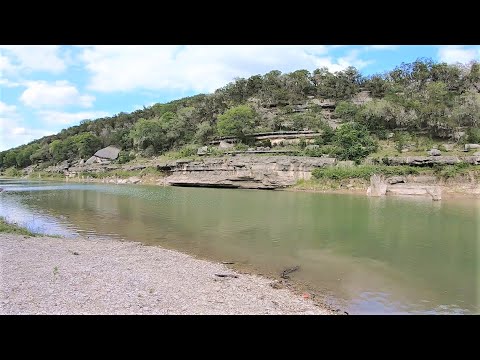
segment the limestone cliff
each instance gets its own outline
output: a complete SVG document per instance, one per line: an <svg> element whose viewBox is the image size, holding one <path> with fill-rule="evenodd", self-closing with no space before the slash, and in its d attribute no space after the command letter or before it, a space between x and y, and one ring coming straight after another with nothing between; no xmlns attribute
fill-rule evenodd
<svg viewBox="0 0 480 360"><path fill-rule="evenodd" d="M317 167L330 166L337 162L334 158L322 157L318 158L290 156L236 156L233 157L207 158L201 161L179 161L158 165L159 170L168 171L172 174L166 178L166 183L171 185L184 186L222 187L235 188L266 189L273 189L291 186L301 179L310 180L312 170Z"/></svg>

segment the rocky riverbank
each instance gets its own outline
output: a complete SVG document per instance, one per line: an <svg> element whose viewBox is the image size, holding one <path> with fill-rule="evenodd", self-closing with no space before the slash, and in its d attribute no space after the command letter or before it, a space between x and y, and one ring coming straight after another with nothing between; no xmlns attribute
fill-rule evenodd
<svg viewBox="0 0 480 360"><path fill-rule="evenodd" d="M197 259L185 254L153 246L145 246L139 243L110 240L96 240L80 238L70 239L46 237L33 237L9 234L0 234L0 257L2 265L0 288L0 314L311 314L320 315L333 313L320 307L311 300L284 289L276 289L275 282L262 277L235 272L223 265Z"/></svg>

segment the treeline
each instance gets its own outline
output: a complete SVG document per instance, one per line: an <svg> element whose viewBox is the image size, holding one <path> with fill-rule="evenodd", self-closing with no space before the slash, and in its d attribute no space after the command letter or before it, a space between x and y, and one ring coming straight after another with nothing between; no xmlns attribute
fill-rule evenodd
<svg viewBox="0 0 480 360"><path fill-rule="evenodd" d="M256 75L246 79L240 78L208 95L202 94L162 104L158 104L137 111L94 120L86 120L55 135L45 137L22 146L0 153L0 168L16 167L22 168L32 164L41 163L46 166L68 159L89 158L96 150L109 145L117 145L127 154L132 151L148 156L152 156L193 144L200 145L219 135L235 135L241 138L252 132L281 130L324 129L328 128L321 107L311 102L306 112L296 113L295 106L316 99L328 99L336 102L335 116L343 122L353 122L357 129L363 128L378 138L385 137L388 132L399 128L412 132L420 131L432 137L448 138L454 135L459 128L466 131L463 141L480 139L479 123L480 113L480 64L476 62L466 65L449 65L425 59L420 59L412 63L402 64L389 72L366 77L353 67L333 73L324 68L313 71L301 70L284 74L276 70L263 75ZM353 100L361 91L367 91L371 100L360 104Z"/></svg>

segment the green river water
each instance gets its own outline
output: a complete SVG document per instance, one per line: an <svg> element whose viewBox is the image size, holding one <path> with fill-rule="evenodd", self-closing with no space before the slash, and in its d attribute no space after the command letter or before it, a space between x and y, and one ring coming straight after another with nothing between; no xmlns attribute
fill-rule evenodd
<svg viewBox="0 0 480 360"><path fill-rule="evenodd" d="M294 192L148 186L52 183L2 179L0 185L4 190L0 195L0 215L26 226L34 231L72 236L107 237L136 241L182 251L198 257L218 261L234 261L236 268L275 277L285 268L299 265L300 269L291 275L292 281L330 303L353 314L436 314L440 313L459 314L480 313L479 286L480 200L470 199L445 200L434 202L427 198L407 198L395 197L373 198L356 195L300 193Z"/></svg>

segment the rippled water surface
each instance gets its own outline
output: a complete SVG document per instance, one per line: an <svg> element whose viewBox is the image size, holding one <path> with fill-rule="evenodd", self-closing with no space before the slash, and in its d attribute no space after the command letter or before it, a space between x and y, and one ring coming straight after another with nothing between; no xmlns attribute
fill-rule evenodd
<svg viewBox="0 0 480 360"><path fill-rule="evenodd" d="M292 274L291 279L315 293L327 296L326 300L353 313L479 313L478 253L480 221L480 201L471 199L432 201L425 198L371 198L355 195L319 194L270 191L145 186L50 183L2 179L0 183L0 215L26 226L34 231L71 236L79 235L133 240L183 251L204 258L220 261L234 261L239 267L267 275L277 275L285 268L300 264L300 270Z"/></svg>

